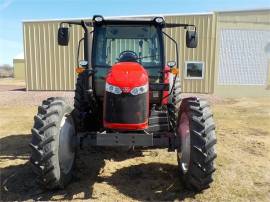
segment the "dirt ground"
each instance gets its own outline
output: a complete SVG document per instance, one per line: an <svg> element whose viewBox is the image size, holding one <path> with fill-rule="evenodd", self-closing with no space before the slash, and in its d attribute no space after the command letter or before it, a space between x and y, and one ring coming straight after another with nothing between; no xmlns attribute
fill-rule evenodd
<svg viewBox="0 0 270 202"><path fill-rule="evenodd" d="M99 201L144 201L148 200L163 201L183 200L188 201L270 201L270 98L256 98L222 99L207 97L212 103L217 130L217 155L216 166L217 170L214 176L214 181L211 188L201 193L194 193L184 189L177 172L176 154L167 152L166 149L137 149L130 151L123 149L110 149L86 148L79 152L75 177L71 184L64 190L52 191L46 191L39 189L35 181L35 177L30 168L29 161L29 150L28 144L31 138L30 132L33 122L33 117L37 110L36 105L46 96L62 95L72 97L71 93L26 92L21 90L12 89L10 85L0 80L0 89L5 85L5 89L0 90L0 138L1 201L19 200L78 200L89 199Z"/></svg>

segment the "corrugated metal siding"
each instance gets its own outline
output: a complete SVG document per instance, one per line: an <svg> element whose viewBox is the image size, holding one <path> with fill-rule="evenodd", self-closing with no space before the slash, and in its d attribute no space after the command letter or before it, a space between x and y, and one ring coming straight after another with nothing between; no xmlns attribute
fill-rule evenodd
<svg viewBox="0 0 270 202"><path fill-rule="evenodd" d="M27 81L27 90L73 90L74 88L76 76L74 69L77 65L76 62L77 46L80 39L83 35L82 29L78 26L73 26L71 30L70 43L68 47L62 47L57 45L57 32L59 24L59 21L50 21L46 22L25 22L23 27L24 31L24 40ZM182 75L184 74L184 65L185 61L205 61L205 72L204 79L200 80L187 80L182 76L182 84L184 92L209 93L213 93L214 79L214 73L215 33L215 23L212 15L199 15L195 16L165 16L167 22L173 22L194 24L198 27L199 41L198 48L194 49L187 49L185 43L185 32L183 28L176 28L165 31L179 42L179 58ZM175 59L174 46L166 40L166 54L167 60ZM82 52L80 57L82 59Z"/></svg>
<svg viewBox="0 0 270 202"><path fill-rule="evenodd" d="M118 58L119 54L124 51L129 50L134 50L135 52L139 52L139 39L128 40L126 39L122 40L116 39L115 40L111 42L111 47L109 48L109 52L111 52L109 61L111 61L108 64L112 65L116 62L115 59ZM143 45L143 51L142 55L147 55L148 46L145 42Z"/></svg>
<svg viewBox="0 0 270 202"><path fill-rule="evenodd" d="M25 80L25 63L24 59L13 59L14 74L14 78L20 80Z"/></svg>
<svg viewBox="0 0 270 202"><path fill-rule="evenodd" d="M59 22L36 22L30 23L26 22L28 23L24 23L24 38L25 56L27 76L27 90L73 90L74 88L76 75L74 70L77 65L76 57L77 55L77 48L79 40L83 37L83 32L79 26L73 26L70 33L70 41L69 46L66 47L58 46L57 41L57 33L59 25ZM83 48L82 46L82 50L80 53L80 58L82 58Z"/></svg>
<svg viewBox="0 0 270 202"><path fill-rule="evenodd" d="M215 47L215 26L214 17L211 15L198 15L194 16L166 16L166 22L170 22L183 23L193 24L197 26L198 36L198 47L195 49L190 49L186 47L185 32L184 28L177 28L164 30L177 41L179 45L179 52L180 70L182 77L182 86L183 92L202 93L213 93L214 80L215 58L214 59ZM184 78L185 70L185 61L201 61L205 62L205 72L204 79L197 80ZM173 60L175 57L175 52L174 45L167 38L166 43L167 60Z"/></svg>

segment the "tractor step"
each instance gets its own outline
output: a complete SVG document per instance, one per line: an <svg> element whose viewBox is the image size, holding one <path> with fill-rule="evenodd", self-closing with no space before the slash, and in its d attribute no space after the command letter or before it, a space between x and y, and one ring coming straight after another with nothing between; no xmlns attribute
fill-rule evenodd
<svg viewBox="0 0 270 202"><path fill-rule="evenodd" d="M149 127L145 130L150 133L153 132L155 133L160 132L165 132L169 131L170 127L169 126L168 112L166 111L152 109L150 113L152 115L149 118Z"/></svg>
<svg viewBox="0 0 270 202"><path fill-rule="evenodd" d="M169 131L169 127L168 122L164 124L157 124L149 125L148 130L147 128L147 132L158 132L165 131Z"/></svg>
<svg viewBox="0 0 270 202"><path fill-rule="evenodd" d="M160 117L154 116L156 117L150 117L149 120L149 125L158 124L164 123L168 123L168 118L164 116L165 117Z"/></svg>
<svg viewBox="0 0 270 202"><path fill-rule="evenodd" d="M154 116L163 117L167 117L167 112L165 111L151 110L150 114L151 116L150 117Z"/></svg>

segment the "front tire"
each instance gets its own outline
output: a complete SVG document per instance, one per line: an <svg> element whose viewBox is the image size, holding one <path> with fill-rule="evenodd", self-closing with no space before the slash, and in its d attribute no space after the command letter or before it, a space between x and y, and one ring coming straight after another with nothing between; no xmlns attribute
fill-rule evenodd
<svg viewBox="0 0 270 202"><path fill-rule="evenodd" d="M178 148L177 153L178 165L181 177L183 180L187 188L194 190L201 191L204 189L208 188L210 184L213 180L212 176L215 171L214 164L214 160L216 156L214 145L216 144L215 127L213 119L213 115L211 111L207 102L198 98L185 98L181 103L178 117L177 134L179 136L180 142L181 147Z"/></svg>
<svg viewBox="0 0 270 202"><path fill-rule="evenodd" d="M62 188L70 182L75 161L75 154L76 140L74 122L71 115L72 109L62 98L50 98L42 102L41 106L38 107L38 112L34 119L34 126L32 129L32 139L30 144L31 150L31 155L30 160L33 170L38 175L38 180L45 188L49 189Z"/></svg>

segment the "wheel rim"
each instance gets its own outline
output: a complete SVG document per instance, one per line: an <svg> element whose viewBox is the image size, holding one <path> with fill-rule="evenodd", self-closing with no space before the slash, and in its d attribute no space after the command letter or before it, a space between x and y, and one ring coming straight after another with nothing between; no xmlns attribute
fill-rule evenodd
<svg viewBox="0 0 270 202"><path fill-rule="evenodd" d="M178 134L180 135L181 145L181 151L177 153L180 160L180 166L184 173L187 173L189 167L190 161L190 137L189 118L187 114L187 113L183 112L181 115L180 119L180 123L178 129Z"/></svg>
<svg viewBox="0 0 270 202"><path fill-rule="evenodd" d="M59 160L61 171L65 174L69 173L72 168L75 156L75 152L74 150L73 143L75 135L75 130L74 126L73 121L70 115L64 115L64 116L61 121L60 126L59 145Z"/></svg>

